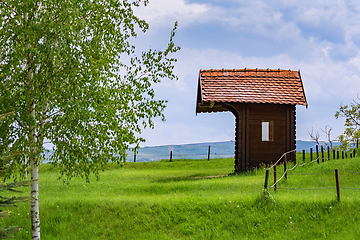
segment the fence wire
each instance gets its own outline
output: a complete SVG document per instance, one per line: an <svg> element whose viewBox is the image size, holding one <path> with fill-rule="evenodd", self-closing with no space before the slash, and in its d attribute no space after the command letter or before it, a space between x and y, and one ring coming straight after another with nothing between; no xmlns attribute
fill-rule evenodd
<svg viewBox="0 0 360 240"><path fill-rule="evenodd" d="M280 178L269 188L273 188L276 184L277 185L278 182L285 176L287 171L285 171L283 175L282 174L281 178Z"/></svg>
<svg viewBox="0 0 360 240"><path fill-rule="evenodd" d="M354 174L360 174L360 172L344 170L342 169L336 169L318 172L296 173L291 171L295 169L300 166L304 166L310 163L316 162L320 163L321 159L322 162L331 160L330 154L332 154L328 148L327 153L327 157L325 157L326 151L324 155L324 149L321 149L321 156L319 156L319 152L316 150L316 159L312 160L309 162L305 162L305 155L303 155L303 159L304 163L302 164L298 164L295 159L295 164L293 167L286 169L286 165L284 171L274 171L275 183L268 188L287 190L302 190L309 191L318 190L337 189L338 193L338 200L340 200L340 194L339 190L341 189L360 190L360 188L354 187L340 187L338 181L338 171ZM324 187L304 188L298 187L300 188L294 187L278 187L278 184L285 178L289 175L304 175L302 176L311 175L317 175L329 173L335 171L336 183L336 187ZM272 166L267 169L268 172L273 168L278 165L278 164L282 159L287 154L294 152L295 151L290 151L283 154ZM333 159L341 159L347 158L347 154L343 152L341 158L339 156L339 152L337 152L337 158L335 156L335 152L333 152ZM264 193L266 193L272 197L267 189L267 183L269 175L267 171L267 177L265 185L265 189ZM355 149L351 150L350 157L356 157ZM282 174L280 178L276 179L275 173ZM312 157L312 150L311 153L311 159ZM303 149L303 154L305 151Z"/></svg>
<svg viewBox="0 0 360 240"><path fill-rule="evenodd" d="M289 188L277 187L277 189L288 190L319 190L332 189L336 189L336 187L320 188Z"/></svg>
<svg viewBox="0 0 360 240"><path fill-rule="evenodd" d="M285 155L289 153L296 152L296 149L289 151L284 153L272 166L267 169L270 169L277 165Z"/></svg>
<svg viewBox="0 0 360 240"><path fill-rule="evenodd" d="M360 174L360 172L356 172L352 171L344 170L339 169L339 171L341 171L351 173Z"/></svg>
<svg viewBox="0 0 360 240"><path fill-rule="evenodd" d="M332 189L336 189L336 187L319 188L291 188L277 187L277 189L288 190L321 190ZM340 189L347 189L356 190L360 190L360 188L346 187L340 187Z"/></svg>
<svg viewBox="0 0 360 240"><path fill-rule="evenodd" d="M311 163L316 162L320 159L318 158L315 159L310 162Z"/></svg>
<svg viewBox="0 0 360 240"><path fill-rule="evenodd" d="M304 166L308 163L304 162L304 163L300 165L296 163L292 168L284 170L286 172L274 171L274 173L282 173L282 176L278 179L275 182L270 188L274 188L286 175L310 175L321 174L329 172L332 172L333 170L326 171L315 173L288 173L288 171L291 171L295 169L299 166ZM271 166L267 169L269 170L275 167L281 160L287 154L291 153L295 151L296 153L296 150L293 150L286 152ZM319 162L320 160L319 152L317 150L317 158L309 162L311 163L315 162ZM331 160L330 155L330 150L326 152L328 152L328 156L327 158L323 157L321 157L322 161L327 160ZM311 149L317 146L318 145L314 145L314 146L309 149ZM340 170L338 171L343 171L345 172L347 170ZM352 172L355 173L359 173L360 175L360 172ZM322 156L323 154L323 149L322 151ZM356 155L352 156L355 157L355 156ZM350 172L352 171L347 171Z"/></svg>
<svg viewBox="0 0 360 240"><path fill-rule="evenodd" d="M287 173L287 170L284 171L286 172L274 171L274 173L283 173L283 175L271 186L268 188L275 188L276 185L276 189L289 190L317 190L332 189L336 189L336 187L331 187L313 188L295 188L277 187L277 185L281 179L282 180L283 178L286 174L291 175L317 175L326 173L333 172L336 170L335 169L331 170L319 172L307 173ZM360 172L349 171L340 169L337 170L339 171L356 174L360 174ZM360 190L360 188L350 187L341 187L338 189L345 189Z"/></svg>
<svg viewBox="0 0 360 240"><path fill-rule="evenodd" d="M330 170L326 171L311 173L288 173L288 175L308 175L321 174L329 172L334 172L334 170ZM283 173L285 172L275 171L277 173Z"/></svg>

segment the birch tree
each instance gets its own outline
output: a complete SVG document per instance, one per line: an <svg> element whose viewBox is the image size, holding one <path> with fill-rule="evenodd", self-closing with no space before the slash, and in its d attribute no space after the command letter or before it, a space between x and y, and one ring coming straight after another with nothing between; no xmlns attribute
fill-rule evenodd
<svg viewBox="0 0 360 240"><path fill-rule="evenodd" d="M31 169L31 207L32 239L40 239L40 229L38 185L39 177L38 168L44 152L44 143L51 142L54 147L50 162L60 170L61 177L65 182L76 176L84 177L88 182L90 174L94 174L98 179L100 170L110 161L119 163L125 160L126 152L130 144L136 145L145 140L139 137L142 128L154 127L153 118L158 117L165 119L163 112L166 105L165 100L156 100L152 85L163 79L177 79L173 72L175 59L169 56L180 49L173 43L177 23L171 32L169 42L163 51L150 49L144 52L137 52L131 40L148 29L148 23L134 15L133 9L148 2L144 0L99 0L95 1L83 0L0 0L0 114L6 112L14 112L14 117L6 126L7 133L6 144L11 151L20 151L25 153L14 158L7 170L8 176L23 175L24 170Z"/></svg>

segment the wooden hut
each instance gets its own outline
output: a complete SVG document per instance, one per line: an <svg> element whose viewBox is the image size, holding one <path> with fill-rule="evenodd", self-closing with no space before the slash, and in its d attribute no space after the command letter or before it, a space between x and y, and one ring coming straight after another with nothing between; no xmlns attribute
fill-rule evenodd
<svg viewBox="0 0 360 240"><path fill-rule="evenodd" d="M198 82L196 113L203 113L231 111L235 116L235 171L239 172L248 170L261 164L269 164L276 161L285 153L296 148L296 105L302 105L307 106L307 103L301 78L300 71L285 70L277 69L248 69L244 69L200 70Z"/></svg>

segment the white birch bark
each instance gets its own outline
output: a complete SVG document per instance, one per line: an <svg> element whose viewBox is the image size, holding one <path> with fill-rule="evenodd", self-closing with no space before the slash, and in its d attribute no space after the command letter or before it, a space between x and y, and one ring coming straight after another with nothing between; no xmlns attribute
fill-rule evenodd
<svg viewBox="0 0 360 240"><path fill-rule="evenodd" d="M30 164L31 166L31 178L32 182L31 187L31 214L32 234L32 239L35 240L40 240L40 226L39 205L39 197L38 192L39 194L38 181L38 164L33 159Z"/></svg>
<svg viewBox="0 0 360 240"><path fill-rule="evenodd" d="M32 67L29 65L28 72L28 77L30 85L30 96L32 96L32 101L30 105L30 116L33 120L33 125L29 125L31 130L29 134L30 151L30 155L29 159L31 168L31 215L32 235L32 239L36 240L40 240L40 227L39 204L39 196L38 191L39 193L38 182L38 163L37 158L38 152L36 138L36 134L35 125L36 121L35 110L35 104L33 96L34 88L34 84Z"/></svg>
<svg viewBox="0 0 360 240"><path fill-rule="evenodd" d="M29 115L33 122L30 124L29 129L30 130L28 136L30 150L29 159L31 170L31 214L32 236L32 240L40 240L40 226L39 203L39 196L38 191L39 193L38 182L38 153L36 133L36 124L35 103L34 94L35 86L33 72L33 65L32 61L31 56L28 56L27 63L27 71L29 86L30 86L29 93L31 101L29 105ZM26 12L25 17L25 23L28 19L28 15ZM28 44L27 47L30 48L30 44Z"/></svg>

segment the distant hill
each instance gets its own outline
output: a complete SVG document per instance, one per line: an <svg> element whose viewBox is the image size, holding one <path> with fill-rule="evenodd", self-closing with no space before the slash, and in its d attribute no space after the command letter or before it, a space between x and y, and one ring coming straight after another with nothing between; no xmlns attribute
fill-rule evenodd
<svg viewBox="0 0 360 240"><path fill-rule="evenodd" d="M223 142L216 142L200 143L177 145L169 145L148 147L144 147L139 149L136 157L136 161L155 161L163 159L169 159L170 151L172 151L172 155L174 159L203 159L207 158L208 154L208 148L210 145L210 152L211 158L223 158L234 157L235 145L235 141L227 141ZM306 152L309 152L311 147L315 147L316 143L315 142L298 140L296 142L296 147L297 151L302 151L304 148ZM127 161L133 161L134 157L133 151L128 151Z"/></svg>
<svg viewBox="0 0 360 240"><path fill-rule="evenodd" d="M139 162L158 161L164 159L169 159L170 151L172 152L173 159L206 159L208 156L208 149L210 145L210 158L225 158L234 157L235 145L235 141L225 141L223 142L217 142L197 143L189 144L173 145L153 146L143 147L138 150L136 157L136 161ZM316 143L315 142L298 140L296 142L296 147L297 151L302 151L304 148L306 152L309 152L311 147L315 147ZM134 154L132 150L128 150L127 153L128 154L127 159L128 162L132 162L134 159ZM46 160L52 152L50 149L45 155ZM333 143L334 145L338 145L340 143Z"/></svg>

